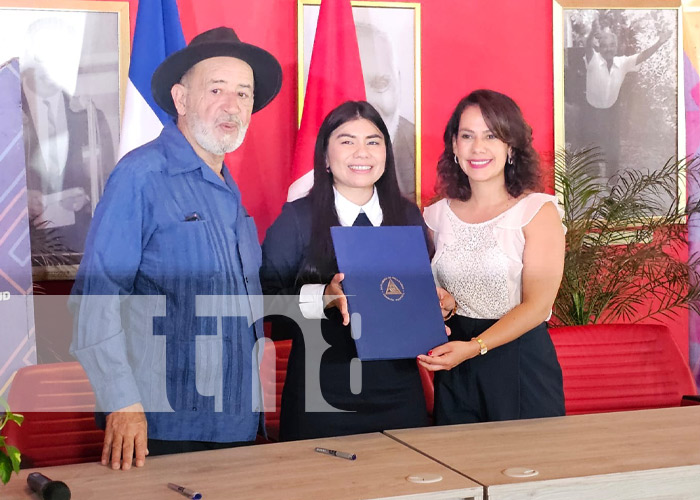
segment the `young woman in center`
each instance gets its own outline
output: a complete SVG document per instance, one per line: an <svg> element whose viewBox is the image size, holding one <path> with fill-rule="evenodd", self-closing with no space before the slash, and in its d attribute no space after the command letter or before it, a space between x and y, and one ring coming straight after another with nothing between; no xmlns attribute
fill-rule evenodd
<svg viewBox="0 0 700 500"><path fill-rule="evenodd" d="M450 117L444 132L444 149L438 164L437 192L444 198L425 209L425 219L434 236L436 250L432 265L438 281L457 301L444 298L445 305L455 307L448 324L452 331L449 342L418 358L422 366L435 372L435 420L437 425L564 415L564 399L561 370L546 326L562 277L564 261L565 234L556 197L539 192L539 161L532 144L532 132L516 103L506 95L489 90L476 90L461 100Z"/></svg>
<svg viewBox="0 0 700 500"><path fill-rule="evenodd" d="M293 341L282 398L280 429L280 440L305 439L380 431L385 429L423 426L429 423L422 386L415 359L357 362L355 345L350 332L347 302L342 289L343 275L338 272L330 230L331 226L371 225L424 225L418 207L401 196L397 181L391 142L387 128L377 111L366 101L348 101L331 111L320 127L314 154L314 185L306 197L284 205L282 212L267 232L263 247L261 282L265 295L292 295L305 319L300 326L278 318L273 323L273 339L291 335ZM320 323L323 341L320 366L305 366L305 355L315 337L307 333ZM306 372L320 374L320 394L306 394L315 390L307 381ZM327 411L309 411L306 402L328 403ZM426 229L426 244L431 243Z"/></svg>

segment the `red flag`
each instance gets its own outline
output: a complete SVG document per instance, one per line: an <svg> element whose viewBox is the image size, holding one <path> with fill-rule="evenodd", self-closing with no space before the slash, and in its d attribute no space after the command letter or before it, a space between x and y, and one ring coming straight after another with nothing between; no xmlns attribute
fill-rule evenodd
<svg viewBox="0 0 700 500"><path fill-rule="evenodd" d="M310 64L300 128L297 135L292 170L293 181L288 190L288 201L305 196L313 184L313 152L317 134L323 120L330 111L347 100L365 100L365 91L357 39L350 0L323 0L321 4Z"/></svg>

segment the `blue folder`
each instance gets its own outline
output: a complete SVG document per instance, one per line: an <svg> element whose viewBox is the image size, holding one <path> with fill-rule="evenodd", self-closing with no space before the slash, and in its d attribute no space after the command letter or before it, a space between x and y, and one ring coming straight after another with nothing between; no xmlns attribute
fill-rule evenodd
<svg viewBox="0 0 700 500"><path fill-rule="evenodd" d="M385 226L381 227L332 227L331 232L339 270L346 275L342 285L348 300L348 305L351 316L351 329L359 357L362 361L414 358L447 341L447 337L422 229L418 226Z"/></svg>

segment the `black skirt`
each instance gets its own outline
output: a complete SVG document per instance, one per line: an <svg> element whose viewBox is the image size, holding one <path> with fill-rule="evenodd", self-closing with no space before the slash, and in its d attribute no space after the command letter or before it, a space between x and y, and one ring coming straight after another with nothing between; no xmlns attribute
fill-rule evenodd
<svg viewBox="0 0 700 500"><path fill-rule="evenodd" d="M319 390L315 390L309 380L315 378L312 372L307 375L305 343L310 341L297 334L293 340L282 398L280 421L280 439L284 441L375 432L392 429L426 426L430 423L426 407L424 394L415 359L358 362L356 351L349 327L343 327L333 310L330 320L322 320L323 339L326 344L322 346L323 354L318 368L308 367L317 370Z"/></svg>
<svg viewBox="0 0 700 500"><path fill-rule="evenodd" d="M555 350L544 322L515 340L462 363L449 371L435 372L435 423L439 425L561 416L565 414L562 374ZM455 315L448 323L452 332L449 341L467 341L479 335L496 322L495 320L474 319Z"/></svg>

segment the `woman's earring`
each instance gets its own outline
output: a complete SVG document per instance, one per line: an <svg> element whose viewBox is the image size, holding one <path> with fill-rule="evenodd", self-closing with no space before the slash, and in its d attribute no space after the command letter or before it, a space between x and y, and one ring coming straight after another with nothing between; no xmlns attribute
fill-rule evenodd
<svg viewBox="0 0 700 500"><path fill-rule="evenodd" d="M329 173L330 173L330 167L328 164L326 167L326 172Z"/></svg>
<svg viewBox="0 0 700 500"><path fill-rule="evenodd" d="M459 165L459 162L457 157L455 153L453 156L454 156L454 162Z"/></svg>
<svg viewBox="0 0 700 500"><path fill-rule="evenodd" d="M512 166L513 165L512 154L509 153L507 159L507 163Z"/></svg>

